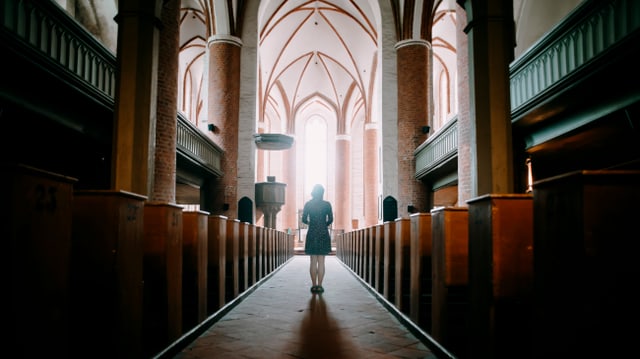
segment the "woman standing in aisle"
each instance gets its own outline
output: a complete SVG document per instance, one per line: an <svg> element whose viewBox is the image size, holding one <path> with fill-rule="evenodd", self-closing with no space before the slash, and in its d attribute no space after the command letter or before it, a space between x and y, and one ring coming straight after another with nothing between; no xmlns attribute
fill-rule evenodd
<svg viewBox="0 0 640 359"><path fill-rule="evenodd" d="M305 244L305 253L310 256L310 273L312 284L311 293L321 293L325 291L322 285L325 272L325 256L329 254L331 250L331 240L328 228L333 221L332 205L327 201L323 200L324 193L324 189L322 185L316 184L311 193L312 199L305 203L302 216L302 222L308 225L308 229Z"/></svg>

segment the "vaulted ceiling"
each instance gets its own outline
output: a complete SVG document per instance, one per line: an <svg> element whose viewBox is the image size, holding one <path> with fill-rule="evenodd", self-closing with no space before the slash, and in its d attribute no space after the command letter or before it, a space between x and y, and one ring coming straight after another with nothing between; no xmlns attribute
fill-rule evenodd
<svg viewBox="0 0 640 359"><path fill-rule="evenodd" d="M372 7L368 1L353 1L345 0L321 1L296 0L292 1L262 1L259 17L259 85L260 117L269 117L273 120L284 121L283 126L291 126L294 116L303 107L318 104L336 113L340 123L343 117L353 116L357 113L364 115L370 105L378 63L379 34L378 29L379 9Z"/></svg>
<svg viewBox="0 0 640 359"><path fill-rule="evenodd" d="M381 51L381 7L394 19L393 29L385 29L398 40L420 39L430 41L432 17L437 7L453 8L454 0L392 0L385 4L377 0L259 0L257 19L258 65L257 84L258 121L264 122L263 127L269 132L294 132L296 119L317 115L335 117L337 133L348 133L351 121L368 122L373 119L374 103L379 100L379 86L375 84L379 79ZM185 101L191 96L192 104L186 104L182 110L192 119L200 119L198 107L203 99L193 102L193 95L203 94L202 59L209 35L228 35L246 39L247 33L243 31L244 22L254 18L254 14L246 14L247 1L199 0L182 0L181 36L181 74L185 74L181 82L188 85L183 94Z"/></svg>

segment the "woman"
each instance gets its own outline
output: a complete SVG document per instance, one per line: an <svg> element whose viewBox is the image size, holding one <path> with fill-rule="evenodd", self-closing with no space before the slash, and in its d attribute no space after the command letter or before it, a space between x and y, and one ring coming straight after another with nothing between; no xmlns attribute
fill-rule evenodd
<svg viewBox="0 0 640 359"><path fill-rule="evenodd" d="M321 184L316 184L311 193L312 199L305 203L302 216L302 222L308 225L308 228L305 245L305 253L310 255L310 273L312 284L311 293L321 293L325 291L322 285L325 272L325 256L329 254L331 250L331 240L328 228L333 222L332 206L329 202L323 200L324 190Z"/></svg>

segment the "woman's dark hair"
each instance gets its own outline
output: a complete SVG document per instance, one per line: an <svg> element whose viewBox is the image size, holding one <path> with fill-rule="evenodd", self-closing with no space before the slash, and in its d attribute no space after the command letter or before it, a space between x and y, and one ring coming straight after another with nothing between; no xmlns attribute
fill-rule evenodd
<svg viewBox="0 0 640 359"><path fill-rule="evenodd" d="M322 185L318 184L316 184L313 188L311 194L313 198L322 198L324 194L324 189Z"/></svg>

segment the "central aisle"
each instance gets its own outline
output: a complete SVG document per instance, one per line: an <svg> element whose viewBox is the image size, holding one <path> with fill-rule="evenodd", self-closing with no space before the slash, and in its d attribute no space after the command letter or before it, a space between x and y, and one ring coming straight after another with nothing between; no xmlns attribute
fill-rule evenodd
<svg viewBox="0 0 640 359"><path fill-rule="evenodd" d="M322 294L310 293L309 257L305 255L296 255L288 262L175 357L182 359L207 358L408 358L437 358L434 354L391 314L339 261L335 256L326 256L326 273L323 285L326 291Z"/></svg>

